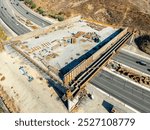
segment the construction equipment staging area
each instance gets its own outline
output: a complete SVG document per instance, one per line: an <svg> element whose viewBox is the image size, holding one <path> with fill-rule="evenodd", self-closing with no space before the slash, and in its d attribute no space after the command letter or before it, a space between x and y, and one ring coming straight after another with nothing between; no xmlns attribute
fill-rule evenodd
<svg viewBox="0 0 150 130"><path fill-rule="evenodd" d="M11 40L11 46L17 51L25 57L44 72L49 75L52 80L56 83L57 88L63 92L64 94L62 98L64 102L67 102L67 106L70 111L75 107L82 98L84 96L87 94L86 89L86 84L96 73L100 68L114 53L118 49L131 38L132 33L128 32L128 28L123 29L119 29L111 27L105 27L101 25L97 25L96 24L97 28L92 28L89 22L76 18L59 23L52 25L49 27L41 30L37 30L35 33L31 32L27 34L17 37Z"/></svg>

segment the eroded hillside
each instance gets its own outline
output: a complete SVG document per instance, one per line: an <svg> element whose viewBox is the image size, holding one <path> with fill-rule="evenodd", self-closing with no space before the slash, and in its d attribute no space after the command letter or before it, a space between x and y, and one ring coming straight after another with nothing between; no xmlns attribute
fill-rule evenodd
<svg viewBox="0 0 150 130"><path fill-rule="evenodd" d="M150 0L32 0L36 5L36 10L39 6L40 7L44 10L45 13L51 17L58 18L60 14L63 18L67 18L78 14L85 18L86 18L110 24L117 26L129 27L133 29L136 29L138 33L137 32L136 38L146 35L150 36ZM144 51L148 54L150 54L150 44L148 41L145 45L145 42L140 42L140 44L137 44L140 50Z"/></svg>
<svg viewBox="0 0 150 130"><path fill-rule="evenodd" d="M133 28L137 28L139 30L143 30L147 32L150 30L150 23L149 25L150 19L150 0L32 0L36 3L37 7L40 7L44 9L48 13L55 12L60 13L60 12L65 14L66 17L72 16L77 14L81 14L82 16L87 18L91 18L98 21L105 22L111 24L119 25L124 26L128 26Z"/></svg>

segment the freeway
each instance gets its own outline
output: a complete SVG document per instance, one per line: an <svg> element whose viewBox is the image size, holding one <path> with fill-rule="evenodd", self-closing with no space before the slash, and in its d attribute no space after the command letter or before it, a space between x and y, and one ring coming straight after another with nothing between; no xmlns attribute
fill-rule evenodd
<svg viewBox="0 0 150 130"><path fill-rule="evenodd" d="M18 35L24 34L30 32L30 30L28 29L16 20L15 17L13 17L10 13L9 11L8 13L8 7L4 1L5 0L0 0L0 17L6 25Z"/></svg>
<svg viewBox="0 0 150 130"><path fill-rule="evenodd" d="M132 34L129 32L128 32L120 39L108 50L93 63L86 69L88 70L85 70L85 71L72 85L71 83L71 88L77 87L76 88L80 87L86 83L98 70L102 65L103 64L104 64L113 53L115 51L130 38Z"/></svg>
<svg viewBox="0 0 150 130"><path fill-rule="evenodd" d="M150 92L135 85L129 82L124 80L119 77L115 76L112 74L105 71L103 71L95 76L90 82L98 88L104 91L120 100L126 104L141 112L146 112L144 113L150 112Z"/></svg>
<svg viewBox="0 0 150 130"><path fill-rule="evenodd" d="M113 52L117 50L119 48L126 42L127 42L132 35L133 34L129 32L125 32L127 33L123 35L125 36L123 36L114 44L105 52L97 59L87 68L86 67L85 71L80 74L74 81L70 83L68 87L70 88L68 89L67 89L66 93L62 98L65 102L68 98L72 98L72 97L77 95L79 91L80 94L80 90L82 91L85 89L82 89L88 81L92 78L94 74L96 74L103 64L112 56Z"/></svg>
<svg viewBox="0 0 150 130"><path fill-rule="evenodd" d="M112 59L114 59L114 60L126 65L133 68L138 70L147 74L150 74L150 71L146 70L149 69L150 69L150 61L144 59L135 55L123 52L120 53ZM140 65L139 63L135 63L138 61L144 61L146 64L146 66Z"/></svg>
<svg viewBox="0 0 150 130"><path fill-rule="evenodd" d="M43 27L45 27L51 25L51 22L45 20L33 14L33 12L25 9L22 5L22 3L17 0L12 0L11 3L12 5L16 10L17 11L23 16L28 19L40 26Z"/></svg>
<svg viewBox="0 0 150 130"><path fill-rule="evenodd" d="M4 111L2 112L9 113L9 111L3 101L1 97L0 98L0 108Z"/></svg>

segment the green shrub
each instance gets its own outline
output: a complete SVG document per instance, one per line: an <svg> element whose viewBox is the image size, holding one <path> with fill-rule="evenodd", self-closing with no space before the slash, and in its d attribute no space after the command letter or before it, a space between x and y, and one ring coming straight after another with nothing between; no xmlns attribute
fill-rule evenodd
<svg viewBox="0 0 150 130"><path fill-rule="evenodd" d="M55 19L58 19L58 21L63 21L64 20L64 16L62 12L58 13L54 12L49 12L48 16Z"/></svg>
<svg viewBox="0 0 150 130"><path fill-rule="evenodd" d="M36 4L34 3L32 3L31 8L32 9L36 8Z"/></svg>
<svg viewBox="0 0 150 130"><path fill-rule="evenodd" d="M24 2L25 4L29 4L29 6L32 2L32 0L25 0Z"/></svg>
<svg viewBox="0 0 150 130"><path fill-rule="evenodd" d="M44 12L44 10L40 7L38 7L37 10L38 13L39 11L39 14L43 14Z"/></svg>
<svg viewBox="0 0 150 130"><path fill-rule="evenodd" d="M64 20L64 16L62 15L58 15L57 17L58 21L63 21Z"/></svg>
<svg viewBox="0 0 150 130"><path fill-rule="evenodd" d="M36 8L36 4L31 0L24 0L24 3L30 7L32 9Z"/></svg>

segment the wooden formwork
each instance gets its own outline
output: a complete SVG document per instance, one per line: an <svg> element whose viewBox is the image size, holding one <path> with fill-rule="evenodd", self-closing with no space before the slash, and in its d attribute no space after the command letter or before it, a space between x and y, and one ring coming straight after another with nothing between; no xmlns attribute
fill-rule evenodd
<svg viewBox="0 0 150 130"><path fill-rule="evenodd" d="M117 41L127 33L128 29L129 28L126 28L110 41L103 47L96 52L91 56L83 61L78 65L70 71L65 75L64 76L64 84L68 86L68 84L74 80L79 74L87 69L93 62L94 61L102 54L107 50L113 45L117 42L115 41Z"/></svg>
<svg viewBox="0 0 150 130"><path fill-rule="evenodd" d="M81 72L85 71L88 66L89 68L89 66L93 61L92 55L91 57L90 57L87 59L83 61L78 65L70 71L65 75L64 76L64 84L67 85L75 79Z"/></svg>
<svg viewBox="0 0 150 130"><path fill-rule="evenodd" d="M93 54L93 60L96 60L99 56L105 52L107 51L105 50L107 50L117 42L115 41L117 41L122 37L128 32L128 28L125 29L121 32L115 37L104 46L99 50Z"/></svg>
<svg viewBox="0 0 150 130"><path fill-rule="evenodd" d="M63 80L65 86L69 85L67 84L68 82L68 75L66 75L68 74L64 75Z"/></svg>
<svg viewBox="0 0 150 130"><path fill-rule="evenodd" d="M113 57L113 56L117 54L121 47L125 45L124 44L128 42L132 36L130 36L130 38L122 44L119 48L119 49L118 49L113 53L112 54L109 58L109 59L107 59L107 60L104 64L103 63L101 67L98 67L98 68L93 74L85 83L80 86L80 88L84 88L87 82L89 82L97 73L98 72L102 69L102 67L106 65L106 63L107 65L109 60L110 59Z"/></svg>

